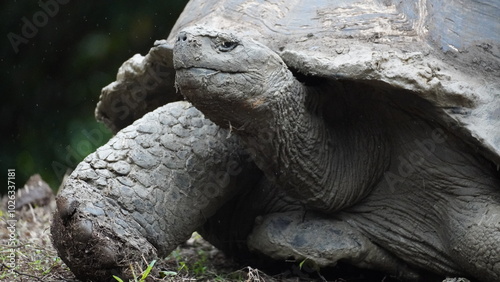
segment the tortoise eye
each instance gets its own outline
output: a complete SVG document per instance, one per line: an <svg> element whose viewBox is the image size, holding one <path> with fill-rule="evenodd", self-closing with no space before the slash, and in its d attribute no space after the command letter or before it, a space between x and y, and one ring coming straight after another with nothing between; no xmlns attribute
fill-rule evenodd
<svg viewBox="0 0 500 282"><path fill-rule="evenodd" d="M223 52L227 52L233 50L238 44L238 42L228 41L223 41L225 42L221 42L221 43L218 47L219 50Z"/></svg>

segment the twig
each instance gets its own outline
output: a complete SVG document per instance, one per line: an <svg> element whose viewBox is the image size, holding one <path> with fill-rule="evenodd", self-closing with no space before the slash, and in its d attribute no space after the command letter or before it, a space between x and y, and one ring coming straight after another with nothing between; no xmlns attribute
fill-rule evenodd
<svg viewBox="0 0 500 282"><path fill-rule="evenodd" d="M36 276L21 272L18 271L8 266L3 263L1 264L2 268L5 268L11 270L19 275L28 277L36 279L43 282L44 281L40 278Z"/></svg>

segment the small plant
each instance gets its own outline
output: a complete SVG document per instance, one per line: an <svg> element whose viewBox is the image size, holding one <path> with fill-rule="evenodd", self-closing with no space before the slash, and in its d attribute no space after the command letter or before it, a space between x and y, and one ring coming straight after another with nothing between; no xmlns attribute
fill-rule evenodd
<svg viewBox="0 0 500 282"><path fill-rule="evenodd" d="M308 258L306 258L300 262L299 265L300 270L304 270L310 272L318 272L320 271L320 267L318 266L316 262Z"/></svg>
<svg viewBox="0 0 500 282"><path fill-rule="evenodd" d="M189 268L186 262L182 261L178 262L179 265L178 270L180 272L184 270L185 272L189 272Z"/></svg>
<svg viewBox="0 0 500 282"><path fill-rule="evenodd" d="M300 270L309 273L316 273L322 280L323 281L328 281L321 275L320 271L320 267L314 260L307 258L306 258L300 262L299 265Z"/></svg>
<svg viewBox="0 0 500 282"><path fill-rule="evenodd" d="M203 250L199 250L198 253L199 256L199 260L195 261L192 266L192 270L196 276L204 275L205 274L208 267L207 266L207 254Z"/></svg>
<svg viewBox="0 0 500 282"><path fill-rule="evenodd" d="M148 266L139 279L136 276L131 264L131 268L134 278L133 282L144 282L149 275L153 267L156 262L156 260L153 260ZM119 282L124 282L120 277L113 275L113 278Z"/></svg>
<svg viewBox="0 0 500 282"><path fill-rule="evenodd" d="M208 258L207 253L203 250L197 250L197 256L185 258L181 254L178 250L174 250L170 256L174 259L177 264L177 274L182 272L187 274L191 274L197 276L203 276L207 274L208 268Z"/></svg>
<svg viewBox="0 0 500 282"><path fill-rule="evenodd" d="M149 276L149 275L153 267L156 262L156 260L153 260L148 266L144 272L143 273L140 280L141 282L146 280L145 279Z"/></svg>
<svg viewBox="0 0 500 282"><path fill-rule="evenodd" d="M161 278L168 277L173 277L178 275L178 273L174 271L160 271L159 273Z"/></svg>

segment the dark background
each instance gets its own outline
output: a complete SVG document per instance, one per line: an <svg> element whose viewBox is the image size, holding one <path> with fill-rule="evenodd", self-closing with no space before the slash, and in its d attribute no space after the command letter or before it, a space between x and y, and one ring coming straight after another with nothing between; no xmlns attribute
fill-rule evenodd
<svg viewBox="0 0 500 282"><path fill-rule="evenodd" d="M59 186L64 172L75 167L83 158L108 140L112 134L94 119L94 109L99 97L101 88L114 81L118 69L123 62L137 53L145 55L156 39L166 38L188 0L150 1L104 1L100 2L59 0L23 1L2 1L0 13L2 43L0 61L1 72L0 153L1 194L7 191L7 169L16 169L16 187L21 188L30 175L38 173L56 190Z"/></svg>

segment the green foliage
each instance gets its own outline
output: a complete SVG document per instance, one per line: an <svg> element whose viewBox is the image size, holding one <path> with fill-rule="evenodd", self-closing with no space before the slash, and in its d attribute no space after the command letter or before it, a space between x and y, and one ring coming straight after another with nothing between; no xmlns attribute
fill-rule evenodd
<svg viewBox="0 0 500 282"><path fill-rule="evenodd" d="M141 277L140 282L146 281L145 280L149 275L153 267L156 262L156 260L153 260L148 266L146 270L143 273Z"/></svg>
<svg viewBox="0 0 500 282"><path fill-rule="evenodd" d="M192 270L193 272L196 276L200 276L205 274L208 267L207 266L207 254L202 250L198 250L199 260L195 261L192 266Z"/></svg>
<svg viewBox="0 0 500 282"><path fill-rule="evenodd" d="M134 278L133 282L142 282L146 281L147 276L148 277L156 262L156 260L153 260L148 266L139 279L135 276L135 274L134 270L131 265L131 269L134 276ZM113 278L118 281L120 282L124 282L120 277L113 275Z"/></svg>
<svg viewBox="0 0 500 282"><path fill-rule="evenodd" d="M160 271L159 273L161 278L169 277L173 277L178 275L178 273L174 271Z"/></svg>
<svg viewBox="0 0 500 282"><path fill-rule="evenodd" d="M321 268L320 267L314 260L307 258L306 258L300 262L299 265L299 269L310 273L312 272L316 272L318 276L322 277L320 272Z"/></svg>
<svg viewBox="0 0 500 282"><path fill-rule="evenodd" d="M177 269L177 273L182 273L189 274L197 276L202 276L206 274L208 267L208 257L205 251L201 250L198 250L196 260L188 260L182 257L179 251L175 250L170 254L176 261L178 266Z"/></svg>
<svg viewBox="0 0 500 282"><path fill-rule="evenodd" d="M36 1L3 1L0 10L1 26L4 42L0 47L2 98L0 114L0 127L2 134L0 141L0 174L11 168L16 168L16 184L20 188L31 174L39 173L54 188L58 187L66 169L72 169L88 154L107 141L111 135L103 125L97 123L93 116L101 88L114 81L119 65L136 53L146 54L155 40L165 38L188 0L156 1L122 1L118 2L104 1L99 2L73 1L58 5L57 9L42 22L43 17L34 20L34 15L45 14L42 5L60 2L53 0ZM39 21L29 36L22 36L27 22ZM22 43L12 45L7 36L14 35L24 38ZM102 138L90 140L84 132L100 132ZM6 193L4 184L0 194Z"/></svg>
<svg viewBox="0 0 500 282"><path fill-rule="evenodd" d="M306 258L300 262L299 265L299 269L301 269L301 271L304 265L307 260L307 258Z"/></svg>

